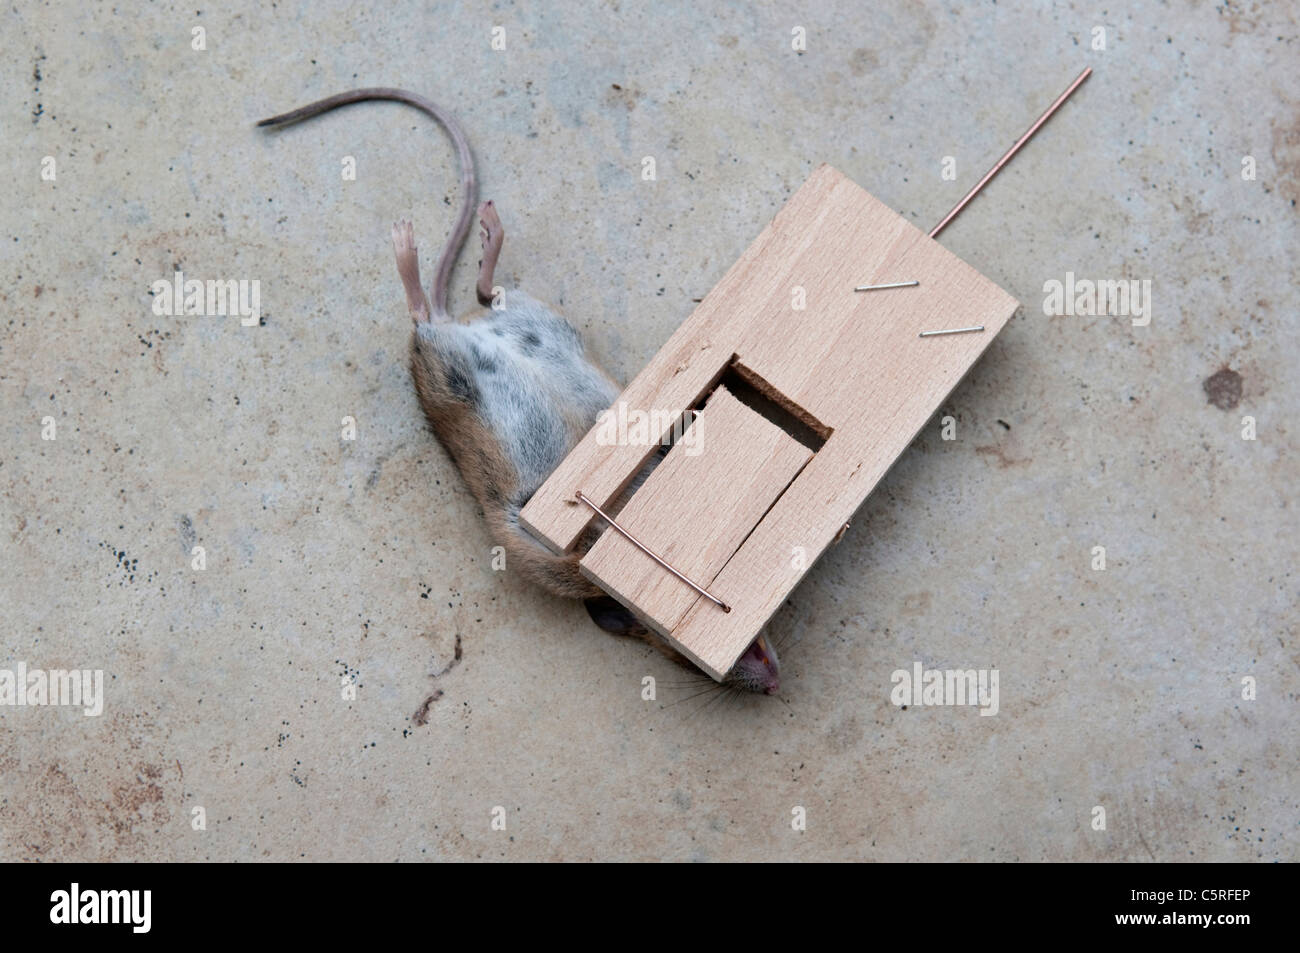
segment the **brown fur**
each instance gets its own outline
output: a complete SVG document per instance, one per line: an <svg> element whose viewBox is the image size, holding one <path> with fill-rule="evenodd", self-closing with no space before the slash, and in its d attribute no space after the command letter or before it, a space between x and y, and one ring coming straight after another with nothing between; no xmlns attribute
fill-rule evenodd
<svg viewBox="0 0 1300 953"><path fill-rule="evenodd" d="M471 405L456 397L447 383L445 368L429 350L421 347L417 331L411 338L411 369L419 402L434 432L451 455L468 488L482 507L491 537L506 550L507 564L516 568L526 578L560 597L589 600L609 598L606 593L579 573L579 561L600 534L590 529L580 540L574 552L561 556L552 553L508 518L507 503L519 490L516 472L493 434L482 422ZM614 631L642 639L668 658L690 669L692 663L628 612L624 626Z"/></svg>
<svg viewBox="0 0 1300 953"><path fill-rule="evenodd" d="M568 598L588 598L604 595L602 591L579 573L578 564L586 548L564 556L553 554L507 519L506 505L519 490L516 472L493 434L481 421L472 407L455 396L448 385L444 366L425 348L421 348L418 333L413 332L411 342L411 369L418 397L425 415L436 435L450 454L469 489L482 508L493 539L505 549L508 564L518 568L525 577L557 595Z"/></svg>

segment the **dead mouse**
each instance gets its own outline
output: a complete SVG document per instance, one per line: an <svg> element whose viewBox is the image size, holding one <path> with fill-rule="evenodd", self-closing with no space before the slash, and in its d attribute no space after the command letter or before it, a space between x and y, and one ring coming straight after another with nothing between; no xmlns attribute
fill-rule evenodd
<svg viewBox="0 0 1300 953"><path fill-rule="evenodd" d="M493 275L505 234L492 201L478 205L477 215L482 232L482 252L476 289L479 302L490 309L456 322L446 308L450 273L470 230L476 195L475 165L468 142L455 116L422 96L399 89L382 87L348 91L259 122L258 126L281 127L353 103L383 99L408 104L430 115L448 132L458 154L463 202L455 225L437 263L430 300L423 291L411 222L399 222L391 229L398 270L413 323L410 363L418 398L431 425L483 509L493 538L506 550L507 564L556 595L584 599L592 619L606 631L637 635L685 666L692 664L579 572L578 562L597 536L594 530L566 557L553 554L519 525L519 510L622 390L585 352L580 335L565 319L521 291L508 291L494 301ZM724 680L739 689L772 694L779 689L779 661L768 641L759 636Z"/></svg>

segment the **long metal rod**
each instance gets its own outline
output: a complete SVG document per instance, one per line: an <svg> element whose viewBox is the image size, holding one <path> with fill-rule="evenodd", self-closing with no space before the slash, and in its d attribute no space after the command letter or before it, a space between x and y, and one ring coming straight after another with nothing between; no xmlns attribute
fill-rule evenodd
<svg viewBox="0 0 1300 953"><path fill-rule="evenodd" d="M1070 85L1048 108L984 176L929 233L929 237L933 239L947 226L1016 153L1041 127L1066 100L1091 74L1091 68L1085 68L1082 72Z"/></svg>
<svg viewBox="0 0 1300 953"><path fill-rule="evenodd" d="M606 521L610 526L658 564L702 596L708 599L727 612L731 611L729 606L677 570L648 548L612 517L606 513L579 490L574 498L588 506Z"/></svg>
<svg viewBox="0 0 1300 953"><path fill-rule="evenodd" d="M864 285L855 287L855 292L860 292L905 287L911 287L920 285L918 280L912 280L898 282L879 284Z"/></svg>

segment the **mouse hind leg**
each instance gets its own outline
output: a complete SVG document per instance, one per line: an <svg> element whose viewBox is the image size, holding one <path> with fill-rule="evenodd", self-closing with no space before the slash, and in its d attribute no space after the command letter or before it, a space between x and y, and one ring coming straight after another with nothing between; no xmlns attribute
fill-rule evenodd
<svg viewBox="0 0 1300 953"><path fill-rule="evenodd" d="M430 320L430 303L422 288L419 275L418 255L413 236L413 228L411 222L403 220L392 225L392 237L398 272L403 284L409 311L414 323L419 324Z"/></svg>
<svg viewBox="0 0 1300 953"><path fill-rule="evenodd" d="M476 292L480 304L490 306L493 300L493 282L494 270L504 241L504 231L492 201L488 200L478 207L479 220L482 231L482 257L480 261Z"/></svg>

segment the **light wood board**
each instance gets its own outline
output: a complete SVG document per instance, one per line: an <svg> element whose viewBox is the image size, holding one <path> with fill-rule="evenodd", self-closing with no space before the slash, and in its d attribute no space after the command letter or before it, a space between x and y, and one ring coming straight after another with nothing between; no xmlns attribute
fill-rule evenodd
<svg viewBox="0 0 1300 953"><path fill-rule="evenodd" d="M830 166L820 165L619 398L629 407L676 417L708 395L734 358L752 382L827 436L823 445L707 586L733 608L724 615L706 600L696 599L668 637L717 679L724 675L1015 311L1016 300ZM520 522L558 553L571 549L594 514L570 503L577 488L604 507L626 487L656 447L600 443L592 431L576 446L523 509ZM919 279L919 287L855 293L856 285ZM983 324L985 332L919 339L918 332ZM647 593L640 589L617 597L640 608ZM730 500L731 488L722 480L709 491Z"/></svg>

